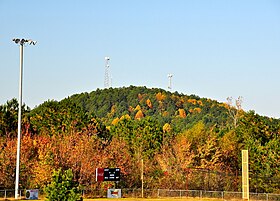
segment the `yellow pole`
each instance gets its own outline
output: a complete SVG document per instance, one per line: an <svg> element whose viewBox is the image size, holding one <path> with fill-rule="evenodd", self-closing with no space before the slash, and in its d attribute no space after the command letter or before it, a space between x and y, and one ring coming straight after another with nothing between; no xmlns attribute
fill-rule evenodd
<svg viewBox="0 0 280 201"><path fill-rule="evenodd" d="M249 164L248 154L248 150L242 150L242 198L249 201L249 167L248 162Z"/></svg>
<svg viewBox="0 0 280 201"><path fill-rule="evenodd" d="M142 199L144 196L144 186L143 188L144 184L144 175L143 177L144 168L143 159L141 159L141 173L142 187Z"/></svg>

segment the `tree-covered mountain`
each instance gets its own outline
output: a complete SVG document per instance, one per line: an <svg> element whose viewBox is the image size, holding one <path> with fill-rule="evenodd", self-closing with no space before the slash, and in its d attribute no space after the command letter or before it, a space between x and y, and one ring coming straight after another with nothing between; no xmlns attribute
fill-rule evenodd
<svg viewBox="0 0 280 201"><path fill-rule="evenodd" d="M145 188L185 188L187 183L188 189L221 190L227 190L236 191L241 189L241 149L249 149L250 159L250 190L261 192L280 192L280 120L261 116L252 111L244 112L238 99L235 106L230 98L227 103L220 103L216 101L196 96L169 92L162 89L130 86L121 88L98 89L92 92L73 95L60 101L48 100L32 110L26 108L24 112L22 131L23 135L21 169L22 178L21 186L25 188L43 188L50 180L52 170L71 168L77 181L85 187L98 188L103 187L95 181L95 167L120 167L122 171L122 179L119 186L123 188L137 188L141 186L140 164L143 158L145 166ZM11 188L13 184L15 164L17 104L13 99L0 107L0 188Z"/></svg>
<svg viewBox="0 0 280 201"><path fill-rule="evenodd" d="M204 98L201 98L195 95L189 95L179 94L178 92L172 93L162 89L130 86L130 87L119 88L99 89L90 93L77 94L68 98L71 100L90 114L94 114L97 118L101 118L107 123L124 115L128 115L133 119L135 119L149 116L157 119L161 124L168 123L174 124L174 129L181 131L188 127L190 127L199 121L203 121L208 127L216 125L221 128L225 128L231 124L231 120L228 114L228 105L212 100Z"/></svg>

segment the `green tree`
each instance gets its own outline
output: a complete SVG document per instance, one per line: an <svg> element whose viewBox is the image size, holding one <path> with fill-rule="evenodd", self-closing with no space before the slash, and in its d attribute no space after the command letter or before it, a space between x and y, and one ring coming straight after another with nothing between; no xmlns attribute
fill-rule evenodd
<svg viewBox="0 0 280 201"><path fill-rule="evenodd" d="M163 137L163 130L161 125L154 119L150 117L146 117L148 118L143 118L139 120L124 119L120 121L114 126L112 126L111 131L113 136L119 137L125 140L130 148L131 153L139 160L143 157L153 157L154 153L160 149L162 143Z"/></svg>
<svg viewBox="0 0 280 201"><path fill-rule="evenodd" d="M39 134L45 134L50 136L63 133L69 133L79 131L90 121L89 115L79 106L74 103L71 99L67 98L59 102L55 101L47 101L42 104L31 111L30 116L30 120L33 130Z"/></svg>
<svg viewBox="0 0 280 201"><path fill-rule="evenodd" d="M0 136L13 137L17 136L18 116L18 107L19 105L17 99L14 98L13 100L7 101L7 103L3 105L0 105ZM30 108L25 106L25 104L23 104L22 109L21 108L23 119L22 117L24 123L25 120L25 116L30 112Z"/></svg>
<svg viewBox="0 0 280 201"><path fill-rule="evenodd" d="M52 178L52 182L45 188L46 195L47 193L46 200L49 201L77 201L82 200L82 197L80 192L78 183L74 181L73 180L73 174L71 169L65 170L67 171L62 171L60 168L58 171L54 171Z"/></svg>

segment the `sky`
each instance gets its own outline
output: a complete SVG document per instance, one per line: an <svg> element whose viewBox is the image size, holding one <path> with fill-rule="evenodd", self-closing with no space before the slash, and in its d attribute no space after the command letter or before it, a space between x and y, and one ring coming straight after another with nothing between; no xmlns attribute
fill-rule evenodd
<svg viewBox="0 0 280 201"><path fill-rule="evenodd" d="M168 90L168 74L173 74L171 91L175 91L187 95L194 94L202 98L208 98L222 102L226 102L228 97L235 99L242 95L243 99L242 108L246 111L253 110L258 114L276 118L280 118L280 16L280 1L274 0L142 0L52 0L45 1L31 0L21 1L11 0L0 0L0 104L4 104L9 100L18 97L19 83L19 46L12 41L13 37L37 40L36 46L25 45L24 50L23 103L33 108L48 100L61 100L72 95L104 88L105 66L105 57L109 57L111 87L144 86L151 88L160 88Z"/></svg>

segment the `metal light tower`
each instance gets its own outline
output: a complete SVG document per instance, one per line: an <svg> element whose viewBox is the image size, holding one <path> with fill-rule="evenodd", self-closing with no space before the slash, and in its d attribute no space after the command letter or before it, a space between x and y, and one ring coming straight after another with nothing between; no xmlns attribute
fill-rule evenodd
<svg viewBox="0 0 280 201"><path fill-rule="evenodd" d="M109 88L110 86L110 82L109 71L109 66L110 68L109 63L110 58L109 57L105 57L105 75L104 84L104 88Z"/></svg>
<svg viewBox="0 0 280 201"><path fill-rule="evenodd" d="M172 74L168 74L169 84L168 85L168 89L171 90L172 89L171 80L173 76Z"/></svg>
<svg viewBox="0 0 280 201"><path fill-rule="evenodd" d="M21 133L21 116L22 98L22 86L23 68L23 48L25 44L34 45L38 42L32 40L20 39L17 38L12 40L20 46L20 64L19 75L20 73L19 82L19 97L18 116L18 135L17 152L16 171L15 191L15 199L18 199L19 197L19 178L20 160L20 151Z"/></svg>

